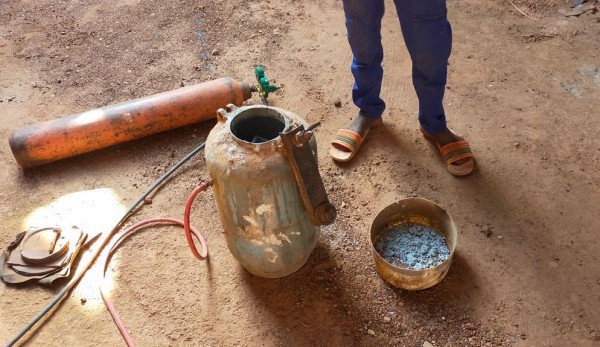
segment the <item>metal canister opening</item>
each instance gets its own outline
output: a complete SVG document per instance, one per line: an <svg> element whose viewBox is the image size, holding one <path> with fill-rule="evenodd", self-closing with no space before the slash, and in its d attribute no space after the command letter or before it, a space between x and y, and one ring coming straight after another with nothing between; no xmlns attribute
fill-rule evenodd
<svg viewBox="0 0 600 347"><path fill-rule="evenodd" d="M245 142L258 144L271 141L279 137L279 133L284 131L288 126L287 118L279 112L270 108L262 107L260 108L251 108L244 110L234 117L231 122L230 129L235 138Z"/></svg>

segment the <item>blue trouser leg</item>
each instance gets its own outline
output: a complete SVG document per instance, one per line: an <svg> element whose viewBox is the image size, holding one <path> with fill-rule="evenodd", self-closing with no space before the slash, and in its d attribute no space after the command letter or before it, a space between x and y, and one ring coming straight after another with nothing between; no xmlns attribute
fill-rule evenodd
<svg viewBox="0 0 600 347"><path fill-rule="evenodd" d="M413 82L419 101L419 120L422 127L430 133L440 132L446 129L446 122L443 103L447 74L448 59L451 53L452 37L451 27L447 19L446 0L394 0L405 42L413 63L412 74Z"/></svg>
<svg viewBox="0 0 600 347"><path fill-rule="evenodd" d="M394 0L398 14L405 42L413 63L412 76L414 85L419 101L419 120L424 129L429 132L439 132L445 130L446 124L443 102L447 72L447 64L451 49L452 37L451 28L447 19L446 0ZM383 72L381 65L383 58L383 49L381 43L381 21L384 11L384 0L343 0L349 42L354 56L351 69L355 80L352 99L363 115L374 118L380 117L386 107L380 95Z"/></svg>
<svg viewBox="0 0 600 347"><path fill-rule="evenodd" d="M381 65L383 58L383 50L381 42L381 22L384 12L384 0L343 0L348 38L353 55L351 70L355 80L352 92L353 101L363 115L370 118L380 118L385 108L385 103L380 97L383 74L383 69Z"/></svg>

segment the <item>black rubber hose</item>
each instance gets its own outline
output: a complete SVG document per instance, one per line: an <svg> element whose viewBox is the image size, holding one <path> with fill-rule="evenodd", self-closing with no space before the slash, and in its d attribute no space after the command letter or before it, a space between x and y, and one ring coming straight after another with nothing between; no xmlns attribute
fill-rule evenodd
<svg viewBox="0 0 600 347"><path fill-rule="evenodd" d="M190 159L203 149L206 141L193 150L153 183L142 195L138 200L134 202L120 220L116 224L111 231L103 236L100 240L100 245L91 257L87 263L83 264L70 281L65 286L43 309L38 312L36 316L13 337L6 345L8 347L14 346L27 332L57 304L61 301L68 292L76 285L83 275L96 259L106 245L108 241L114 234L125 220L132 214L139 204L178 169Z"/></svg>

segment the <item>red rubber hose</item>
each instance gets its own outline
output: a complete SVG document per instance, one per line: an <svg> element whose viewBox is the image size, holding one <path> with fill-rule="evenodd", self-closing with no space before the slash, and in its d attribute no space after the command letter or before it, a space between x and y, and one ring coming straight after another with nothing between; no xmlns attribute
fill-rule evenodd
<svg viewBox="0 0 600 347"><path fill-rule="evenodd" d="M117 235L115 237L108 247L109 251L105 260L102 275L102 279L100 289L101 296L114 321L117 326L127 345L130 347L136 346L135 345L124 324L114 305L106 293L106 271L113 255L116 251L119 245L129 236L142 228L152 224L164 223L178 225L184 227L187 242L189 247L196 258L202 260L208 256L208 252L206 242L201 233L194 227L190 225L189 220L191 207L196 196L201 192L208 188L209 183L203 183L195 189L187 200L184 215L184 220L182 221L170 218L155 218L139 222L124 230ZM201 252L198 252L192 238L192 234L197 238L201 246Z"/></svg>
<svg viewBox="0 0 600 347"><path fill-rule="evenodd" d="M184 229L187 242L190 249L193 254L198 260L204 260L207 256L207 247L205 243L203 244L203 240L200 240L202 247L202 253L199 253L196 248L191 235L190 225L189 221L190 217L191 208L196 196L201 192L206 190L209 186L211 184L207 182L203 182L197 187L193 190L188 199L185 206L184 217Z"/></svg>

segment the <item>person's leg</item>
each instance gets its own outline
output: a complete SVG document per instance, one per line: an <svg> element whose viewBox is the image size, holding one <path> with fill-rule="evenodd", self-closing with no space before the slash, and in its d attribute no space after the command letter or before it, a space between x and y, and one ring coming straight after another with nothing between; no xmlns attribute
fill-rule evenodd
<svg viewBox="0 0 600 347"><path fill-rule="evenodd" d="M355 80L352 92L353 101L363 115L369 118L380 118L386 106L380 96L383 73L383 69L381 65L383 58L383 48L381 42L381 22L384 12L384 0L343 0L348 41L353 55L351 70Z"/></svg>
<svg viewBox="0 0 600 347"><path fill-rule="evenodd" d="M445 0L395 0L396 7L406 45L413 63L412 72L413 83L419 100L419 120L423 128L430 133L438 133L446 130L446 122L443 104L447 73L447 65L451 50L452 42L452 36L451 27L447 19L447 12Z"/></svg>
<svg viewBox="0 0 600 347"><path fill-rule="evenodd" d="M383 74L383 69L381 65L383 58L383 48L381 42L381 22L384 12L384 0L343 0L344 13L348 39L353 56L351 68L355 81L352 91L353 102L359 109L359 113L350 124L338 133L330 151L333 158L340 161L346 161L351 159L366 136L369 129L373 126L381 124L381 116L385 108L385 103L380 97Z"/></svg>
<svg viewBox="0 0 600 347"><path fill-rule="evenodd" d="M446 0L394 0L405 42L413 64L412 71L413 84L419 100L419 121L425 135L437 144L450 172L456 175L461 175L472 172L473 167L472 154L463 138L455 134L447 128L443 101L447 78L447 68L452 46L452 35L451 26L447 19ZM452 143L450 147L443 148Z"/></svg>

